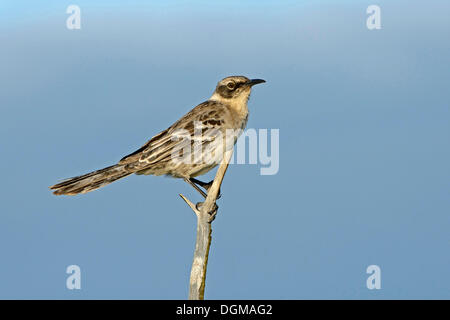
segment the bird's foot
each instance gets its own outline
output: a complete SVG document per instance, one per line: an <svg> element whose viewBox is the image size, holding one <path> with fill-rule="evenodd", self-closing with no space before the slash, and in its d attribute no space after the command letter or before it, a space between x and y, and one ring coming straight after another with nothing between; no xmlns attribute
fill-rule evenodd
<svg viewBox="0 0 450 320"><path fill-rule="evenodd" d="M208 221L210 223L214 220L217 214L218 208L219 208L217 204L215 203L214 202L214 207L208 213L209 216ZM203 204L203 202L200 202L196 204L196 208L199 212L200 211Z"/></svg>

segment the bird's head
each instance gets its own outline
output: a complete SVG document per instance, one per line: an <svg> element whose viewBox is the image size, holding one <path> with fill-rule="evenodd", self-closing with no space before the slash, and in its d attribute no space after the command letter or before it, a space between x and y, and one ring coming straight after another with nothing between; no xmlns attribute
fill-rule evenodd
<svg viewBox="0 0 450 320"><path fill-rule="evenodd" d="M247 101L251 92L252 86L265 82L265 80L259 79L250 79L244 76L231 76L225 78L218 82L217 86L213 95L211 98L212 100L227 101L239 100L243 100Z"/></svg>

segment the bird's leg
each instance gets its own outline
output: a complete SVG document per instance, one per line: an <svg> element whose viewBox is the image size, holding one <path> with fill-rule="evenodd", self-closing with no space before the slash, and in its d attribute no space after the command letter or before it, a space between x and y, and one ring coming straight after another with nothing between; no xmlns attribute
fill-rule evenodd
<svg viewBox="0 0 450 320"><path fill-rule="evenodd" d="M194 178L185 178L184 180L189 184L195 189L206 199L207 195L204 191L200 189L199 185L205 189L208 192L211 186L212 186L213 180L207 183L201 181ZM217 213L218 207L216 203L214 203L214 208L209 212L207 213L211 216L210 217L208 221L211 223L214 220ZM199 202L196 206L197 210L201 210L200 209L203 204L203 202ZM220 189L219 188L219 193L217 197L218 200L221 196L220 193Z"/></svg>
<svg viewBox="0 0 450 320"><path fill-rule="evenodd" d="M206 190L208 192L214 181L215 180L210 180L212 181L208 182L209 183L203 182L194 178L190 178L190 181L195 184L200 186ZM217 198L218 200L221 196L220 188L218 194Z"/></svg>
<svg viewBox="0 0 450 320"><path fill-rule="evenodd" d="M192 179L185 178L184 181L185 181L189 184L195 189L206 199L207 195L204 191L200 189L200 188L196 183L192 181Z"/></svg>

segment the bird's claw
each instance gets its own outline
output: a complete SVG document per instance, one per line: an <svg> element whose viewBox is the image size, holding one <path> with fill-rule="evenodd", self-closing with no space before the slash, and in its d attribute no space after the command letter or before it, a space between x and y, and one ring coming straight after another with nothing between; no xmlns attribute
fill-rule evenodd
<svg viewBox="0 0 450 320"><path fill-rule="evenodd" d="M208 212L209 216L208 222L210 223L214 220L216 215L217 215L218 208L219 208L217 204L215 202L214 205L213 209ZM203 202L198 202L196 205L196 209L200 211L203 204Z"/></svg>
<svg viewBox="0 0 450 320"><path fill-rule="evenodd" d="M218 206L216 206L217 208L213 210L210 213L209 211L210 218L209 216L208 222L210 223L215 220L215 218L217 214L217 213Z"/></svg>

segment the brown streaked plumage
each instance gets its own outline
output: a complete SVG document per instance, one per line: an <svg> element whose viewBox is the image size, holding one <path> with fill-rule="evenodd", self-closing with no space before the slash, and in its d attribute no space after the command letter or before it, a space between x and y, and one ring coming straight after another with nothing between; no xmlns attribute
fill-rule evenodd
<svg viewBox="0 0 450 320"><path fill-rule="evenodd" d="M73 195L94 190L131 174L160 175L167 175L184 179L201 192L195 184L199 184L204 187L208 185L192 178L203 174L214 168L221 159L218 159L225 147L224 139L227 135L228 130L237 130L245 128L248 116L247 102L253 85L265 82L264 80L256 79L251 80L242 76L231 76L220 81L210 99L198 105L171 126L153 137L139 149L123 158L115 165L79 176L67 179L50 187L55 195ZM195 150L191 155L185 150L191 150L196 143L202 147L201 156L206 157L207 150L211 153L210 157L215 159L215 162L207 161L186 161L195 159ZM241 131L233 138L232 147ZM173 154L179 155L178 160Z"/></svg>

